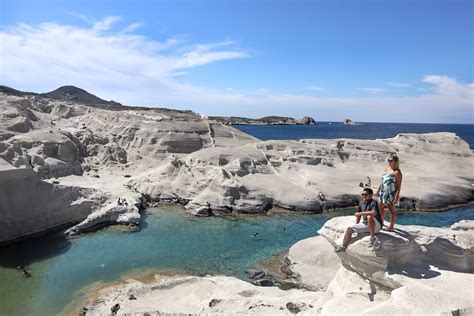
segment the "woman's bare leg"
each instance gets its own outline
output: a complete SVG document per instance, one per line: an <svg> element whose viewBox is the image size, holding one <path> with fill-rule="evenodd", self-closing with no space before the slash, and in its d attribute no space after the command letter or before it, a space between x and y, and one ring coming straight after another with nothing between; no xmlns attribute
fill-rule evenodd
<svg viewBox="0 0 474 316"><path fill-rule="evenodd" d="M382 221L382 226L384 225L385 219L385 204L384 206L383 202L379 201L379 208Z"/></svg>
<svg viewBox="0 0 474 316"><path fill-rule="evenodd" d="M388 205L388 207L390 214L390 224L387 230L392 231L393 231L395 223L396 223L396 217L395 206L393 205Z"/></svg>

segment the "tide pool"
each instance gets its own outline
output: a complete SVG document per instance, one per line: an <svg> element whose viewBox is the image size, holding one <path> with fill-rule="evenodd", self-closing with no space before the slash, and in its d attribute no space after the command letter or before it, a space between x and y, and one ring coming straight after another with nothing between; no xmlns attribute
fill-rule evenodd
<svg viewBox="0 0 474 316"><path fill-rule="evenodd" d="M194 275L215 274L223 274L246 279L245 270L253 266L256 262L269 259L287 249L297 241L315 235L317 230L329 219L335 216L352 214L352 211L319 214L277 213L271 215L199 218L187 215L182 208L170 206L147 209L142 221L142 231L135 233L130 233L119 227L111 227L79 237L66 239L57 233L53 233L5 247L0 248L0 315L53 315L61 312L84 287L98 281L106 282L117 280L122 275L133 270L142 269L170 270ZM418 212L400 213L397 221L401 224L412 224L437 227L448 226L462 219L474 219L474 206L470 206L437 213L422 213ZM31 278L24 279L16 269L17 265L27 265L32 274Z"/></svg>

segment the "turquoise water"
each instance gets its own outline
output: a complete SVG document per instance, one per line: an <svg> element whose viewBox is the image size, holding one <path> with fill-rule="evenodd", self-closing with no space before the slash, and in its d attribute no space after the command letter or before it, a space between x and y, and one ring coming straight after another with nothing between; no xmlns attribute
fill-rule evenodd
<svg viewBox="0 0 474 316"><path fill-rule="evenodd" d="M135 233L128 233L117 227L111 227L73 239L65 239L54 233L6 247L0 248L0 315L50 315L60 312L78 293L80 289L96 281L115 281L123 274L135 269L160 269L177 271L196 275L207 274L225 274L245 279L245 270L259 261L268 259L288 248L298 240L315 235L316 231L331 217L349 214L353 212L338 212L322 214L277 213L270 216L221 217L199 218L186 215L182 209L174 207L161 207L147 210L142 231ZM447 226L462 219L474 219L474 205L439 213L400 213L399 224L421 224L427 226ZM28 265L33 276L28 279L23 279L15 267L19 265ZM255 232L260 234L256 237L252 237Z"/></svg>

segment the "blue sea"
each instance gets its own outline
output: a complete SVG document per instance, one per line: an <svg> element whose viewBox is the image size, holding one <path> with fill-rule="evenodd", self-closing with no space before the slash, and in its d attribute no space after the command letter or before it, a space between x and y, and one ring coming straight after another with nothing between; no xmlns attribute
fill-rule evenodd
<svg viewBox="0 0 474 316"><path fill-rule="evenodd" d="M401 123L359 123L362 125L344 125L339 122L318 122L318 125L233 125L242 131L262 140L275 140L319 138L326 139L346 138L363 139L367 139L388 138L393 137L400 133L421 133L444 132L450 132L455 133L463 139L469 144L471 149L474 149L474 124L423 124Z"/></svg>

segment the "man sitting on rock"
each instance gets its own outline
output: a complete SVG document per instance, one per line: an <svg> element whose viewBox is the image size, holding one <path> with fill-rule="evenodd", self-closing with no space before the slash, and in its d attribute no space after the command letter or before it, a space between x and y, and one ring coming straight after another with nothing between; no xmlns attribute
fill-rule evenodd
<svg viewBox="0 0 474 316"><path fill-rule="evenodd" d="M373 194L373 190L370 188L364 188L362 194L362 200L358 208L358 212L355 213L356 219L356 223L352 225L347 228L344 237L343 242L341 246L336 247L335 252L345 251L346 248L351 240L353 233L370 233L371 237L369 243L369 247L373 246L376 240L375 234L381 230L382 224L382 220L380 212L378 207L378 203L372 199ZM363 219L361 224L360 222L361 218Z"/></svg>

